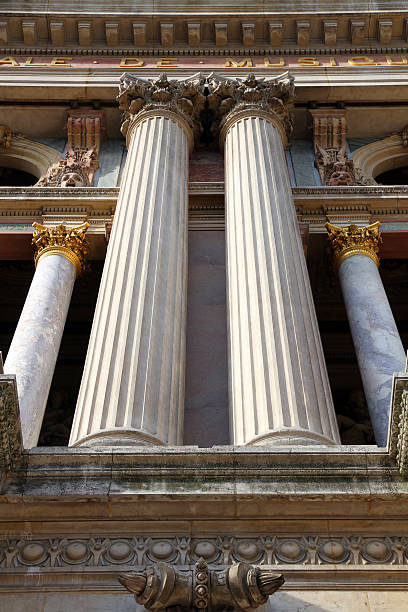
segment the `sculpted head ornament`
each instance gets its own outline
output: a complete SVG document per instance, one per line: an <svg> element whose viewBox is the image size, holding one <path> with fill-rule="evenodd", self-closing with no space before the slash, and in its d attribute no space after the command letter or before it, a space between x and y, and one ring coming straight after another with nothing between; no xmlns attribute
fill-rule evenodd
<svg viewBox="0 0 408 612"><path fill-rule="evenodd" d="M136 601L147 609L162 611L175 607L181 612L193 610L207 612L241 610L252 611L265 604L269 596L282 586L284 579L282 575L241 562L225 570L210 570L203 559L199 559L193 570L177 570L171 566L164 563L159 563L141 572L130 572L121 576L119 580L126 588L134 594Z"/></svg>

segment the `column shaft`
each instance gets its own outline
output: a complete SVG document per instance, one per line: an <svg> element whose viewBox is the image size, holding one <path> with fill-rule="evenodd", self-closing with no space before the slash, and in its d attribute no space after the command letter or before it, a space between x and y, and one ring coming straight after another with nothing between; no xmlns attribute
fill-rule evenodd
<svg viewBox="0 0 408 612"><path fill-rule="evenodd" d="M227 279L229 338L230 406L232 426L232 440L234 444L330 444L339 442L338 431L304 255L295 210L280 132L266 117L253 115L234 121L225 134Z"/></svg>
<svg viewBox="0 0 408 612"><path fill-rule="evenodd" d="M392 387L392 374L405 370L405 353L386 294L376 264L370 256L357 254L349 257L340 264L338 273L352 335L368 407L376 440L379 446L385 446L387 442L390 407L390 398Z"/></svg>
<svg viewBox="0 0 408 612"><path fill-rule="evenodd" d="M37 445L59 349L76 275L75 265L62 255L50 254L39 260L9 351L4 366L5 373L16 375L22 430L24 448L31 448Z"/></svg>
<svg viewBox="0 0 408 612"><path fill-rule="evenodd" d="M183 428L186 310L188 179L188 140L186 131L173 113L147 113L132 129L126 162L102 278L82 381L69 445L106 445L181 444Z"/></svg>

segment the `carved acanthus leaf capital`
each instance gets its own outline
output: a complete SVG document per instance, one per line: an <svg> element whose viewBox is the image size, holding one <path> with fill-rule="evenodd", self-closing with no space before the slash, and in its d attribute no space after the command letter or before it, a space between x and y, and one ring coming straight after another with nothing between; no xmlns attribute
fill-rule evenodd
<svg viewBox="0 0 408 612"><path fill-rule="evenodd" d="M349 257L355 255L365 255L373 259L377 266L379 265L379 259L378 254L380 245L382 241L379 230L380 222L376 222L366 226L359 226L352 224L342 227L336 226L330 223L326 223L325 226L328 232L330 244L333 251L335 266L338 269L342 262Z"/></svg>
<svg viewBox="0 0 408 612"><path fill-rule="evenodd" d="M252 73L244 78L229 79L213 73L207 79L209 92L208 99L209 105L215 116L215 122L213 126L213 131L222 130L225 125L237 118L244 112L256 114L269 115L277 120L288 138L293 129L294 78L286 72L275 78L256 78Z"/></svg>
<svg viewBox="0 0 408 612"><path fill-rule="evenodd" d="M35 230L32 243L36 246L35 263L37 266L39 261L42 257L55 254L60 255L71 261L75 268L78 275L86 268L85 256L88 250L88 244L86 240L86 232L90 224L86 222L76 227L67 227L62 224L55 227L49 227L36 223L32 224Z"/></svg>
<svg viewBox="0 0 408 612"><path fill-rule="evenodd" d="M127 589L133 593L137 602L146 608L164 612L166 609L177 608L179 612L196 611L210 612L232 610L241 610L252 611L265 604L269 596L279 589L284 582L283 576L268 569L261 569L242 562L235 565L225 570L213 570L208 568L207 564L203 559L199 559L193 570L177 570L173 567L164 563L158 563L141 572L130 572L121 576L119 580Z"/></svg>
<svg viewBox="0 0 408 612"><path fill-rule="evenodd" d="M123 120L121 131L125 137L132 122L141 111L156 111L158 115L162 111L170 111L181 117L197 137L201 132L201 126L198 120L199 115L205 104L204 88L205 84L205 78L201 73L187 79L177 80L168 80L167 75L163 73L156 79L143 79L125 72L120 79L118 100L120 109L124 111Z"/></svg>

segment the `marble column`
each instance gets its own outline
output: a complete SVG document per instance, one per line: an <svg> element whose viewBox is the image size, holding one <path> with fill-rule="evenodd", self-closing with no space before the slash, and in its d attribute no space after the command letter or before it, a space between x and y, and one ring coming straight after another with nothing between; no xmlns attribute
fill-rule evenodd
<svg viewBox="0 0 408 612"><path fill-rule="evenodd" d="M379 230L380 222L364 227L353 224L343 227L338 227L329 223L326 224L342 291L368 407L377 444L384 447L387 441L393 373L404 371L406 356L378 270L379 261L378 256L379 245L381 240Z"/></svg>
<svg viewBox="0 0 408 612"><path fill-rule="evenodd" d="M88 222L72 229L61 225L51 228L34 223L35 230L33 241L37 248L35 257L36 269L4 366L4 372L16 376L24 448L31 448L37 445L50 388L75 280L85 265L84 259L87 249L85 238Z"/></svg>
<svg viewBox="0 0 408 612"><path fill-rule="evenodd" d="M229 395L232 443L242 445L288 445L333 444L339 442L338 430L318 327L285 157L284 148L292 120L290 111L293 99L293 80L286 74L278 78L257 80L252 75L246 79L225 80L215 75L211 77L209 102L220 122L221 140L225 146L226 230L229 351Z"/></svg>
<svg viewBox="0 0 408 612"><path fill-rule="evenodd" d="M186 317L188 178L188 159L197 125L196 118L204 102L200 80L168 81L165 74L155 81L148 81L126 74L121 78L119 104L125 112L122 132L126 135L128 152L106 257L82 381L69 445L104 446L181 444L183 429Z"/></svg>

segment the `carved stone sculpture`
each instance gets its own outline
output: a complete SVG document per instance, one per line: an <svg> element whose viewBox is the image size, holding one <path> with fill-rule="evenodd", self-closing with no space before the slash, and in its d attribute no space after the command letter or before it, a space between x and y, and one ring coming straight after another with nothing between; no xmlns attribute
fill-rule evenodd
<svg viewBox="0 0 408 612"><path fill-rule="evenodd" d="M89 187L91 184L92 176L99 165L94 148L90 149L77 149L69 151L65 154L65 159L50 167L45 176L41 177L35 186L60 187Z"/></svg>
<svg viewBox="0 0 408 612"><path fill-rule="evenodd" d="M201 131L201 126L197 119L205 103L204 89L205 85L205 76L197 74L186 80L169 80L164 72L158 79L146 79L138 78L128 73L124 73L120 80L118 100L119 108L124 111L123 120L121 130L123 135L126 136L131 120L141 111L156 111L164 110L171 111L182 117L193 130L197 137Z"/></svg>
<svg viewBox="0 0 408 612"><path fill-rule="evenodd" d="M233 114L255 109L259 112L275 115L288 137L293 128L294 79L286 72L274 78L257 78L251 73L247 77L234 79L226 78L214 73L210 74L207 80L207 85L209 90L208 103L215 116L215 120L211 129L215 134L222 128Z"/></svg>
<svg viewBox="0 0 408 612"><path fill-rule="evenodd" d="M235 610L254 610L267 601L269 596L281 587L284 582L283 576L266 569L255 567L243 562L236 564L224 570L210 570L203 558L198 560L193 570L177 570L173 567L164 563L158 563L142 572L130 572L119 577L119 581L130 591L134 594L137 602L150 610L163 611L172 608L180 612L192 610L225 612Z"/></svg>
<svg viewBox="0 0 408 612"><path fill-rule="evenodd" d="M356 184L354 165L352 161L348 159L346 151L344 147L340 149L324 149L317 144L315 164L319 171L321 179L323 185L334 186L344 186Z"/></svg>

